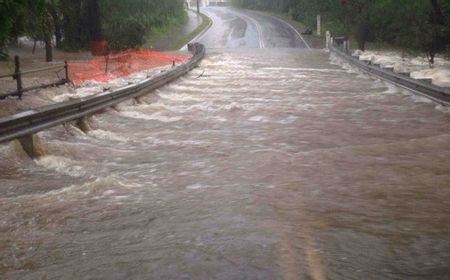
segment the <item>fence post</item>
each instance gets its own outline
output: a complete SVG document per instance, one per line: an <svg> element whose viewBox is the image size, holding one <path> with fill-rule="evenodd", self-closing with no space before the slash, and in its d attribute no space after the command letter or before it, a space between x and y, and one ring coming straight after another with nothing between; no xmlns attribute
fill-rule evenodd
<svg viewBox="0 0 450 280"><path fill-rule="evenodd" d="M109 57L109 55L108 53L105 57L105 74L109 73L108 72Z"/></svg>
<svg viewBox="0 0 450 280"><path fill-rule="evenodd" d="M64 61L65 77L66 83L70 83L69 74L68 64L67 60Z"/></svg>
<svg viewBox="0 0 450 280"><path fill-rule="evenodd" d="M326 49L329 49L331 41L331 35L330 31L326 31Z"/></svg>
<svg viewBox="0 0 450 280"><path fill-rule="evenodd" d="M350 42L348 38L346 36L344 39L343 46L345 53L349 53L350 51Z"/></svg>
<svg viewBox="0 0 450 280"><path fill-rule="evenodd" d="M317 15L317 36L321 36L321 15Z"/></svg>
<svg viewBox="0 0 450 280"><path fill-rule="evenodd" d="M17 85L17 93L20 100L22 99L22 92L23 88L21 76L20 67L20 61L19 56L16 56L14 57L15 61L15 73L13 77L16 81Z"/></svg>

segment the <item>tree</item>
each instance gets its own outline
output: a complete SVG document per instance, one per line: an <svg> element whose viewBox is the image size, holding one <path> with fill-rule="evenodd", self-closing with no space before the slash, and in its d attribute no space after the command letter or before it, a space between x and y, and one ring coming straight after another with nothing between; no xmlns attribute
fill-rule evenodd
<svg viewBox="0 0 450 280"><path fill-rule="evenodd" d="M412 50L421 51L427 54L432 62L436 53L448 49L450 54L450 0L420 0L415 1L407 0L287 0L232 0L233 4L245 8L269 10L287 13L294 19L301 21L307 25L312 26L315 22L316 15L321 14L325 28L339 35L349 35L357 40L359 49L365 50L366 42L375 41L384 42Z"/></svg>
<svg viewBox="0 0 450 280"><path fill-rule="evenodd" d="M103 39L102 34L101 15L100 8L99 4L97 0L87 0L88 22L90 36L90 40L93 41L99 41Z"/></svg>
<svg viewBox="0 0 450 280"><path fill-rule="evenodd" d="M6 58L9 44L20 36L28 36L38 40L43 40L46 45L46 60L52 60L53 34L56 39L56 47L61 47L66 50L74 50L87 49L91 40L103 40L104 34L114 38L115 28L120 27L123 34L128 35L133 42L127 43L116 36L117 45L130 46L136 47L144 42L143 38L147 34L163 30L169 26L182 22L186 17L183 0L0 0L0 58Z"/></svg>
<svg viewBox="0 0 450 280"><path fill-rule="evenodd" d="M7 52L7 47L10 41L12 36L14 23L17 23L17 19L20 13L24 8L26 3L22 1L8 0L0 0L0 59L6 59L8 51Z"/></svg>

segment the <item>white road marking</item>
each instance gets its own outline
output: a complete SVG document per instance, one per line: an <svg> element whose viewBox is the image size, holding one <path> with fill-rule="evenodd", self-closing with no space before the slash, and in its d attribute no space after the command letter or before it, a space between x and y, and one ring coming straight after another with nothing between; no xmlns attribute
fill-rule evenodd
<svg viewBox="0 0 450 280"><path fill-rule="evenodd" d="M312 49L311 48L304 38L301 35L297 30L296 28L295 28L289 23L283 20L273 16L269 16L287 25L292 29L295 31L295 32L303 42L308 49Z"/></svg>
<svg viewBox="0 0 450 280"><path fill-rule="evenodd" d="M259 47L260 48L265 48L265 44L263 40L263 34L261 26L255 19L242 13L234 11L231 12L238 14L241 17L245 18L254 24L257 32L258 33Z"/></svg>

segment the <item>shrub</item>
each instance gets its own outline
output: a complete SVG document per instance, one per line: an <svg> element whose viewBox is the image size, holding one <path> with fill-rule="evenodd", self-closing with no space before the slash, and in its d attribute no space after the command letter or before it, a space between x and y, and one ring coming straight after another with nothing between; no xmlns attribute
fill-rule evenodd
<svg viewBox="0 0 450 280"><path fill-rule="evenodd" d="M145 30L144 26L140 23L132 19L128 19L114 23L105 28L105 37L109 42L109 46L111 50L117 51L129 49L135 49L141 47L145 42L144 35L145 37Z"/></svg>

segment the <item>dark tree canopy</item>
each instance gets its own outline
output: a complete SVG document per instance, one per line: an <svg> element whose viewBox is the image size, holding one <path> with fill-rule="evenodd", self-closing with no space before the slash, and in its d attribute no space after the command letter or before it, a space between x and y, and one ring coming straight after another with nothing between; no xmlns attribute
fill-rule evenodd
<svg viewBox="0 0 450 280"><path fill-rule="evenodd" d="M67 50L87 49L90 45L90 41L96 41L106 39L114 40L112 44L117 50L132 46L137 47L144 43L144 34L151 34L153 30L162 29L166 27L183 21L186 17L183 0L0 0L0 58L7 56L8 46L20 36L28 36L36 40L43 40L47 47L47 60L51 60L51 50L53 46L53 35L56 40L56 47L61 47ZM125 42L120 36L113 36L117 33L124 34L133 42Z"/></svg>
<svg viewBox="0 0 450 280"><path fill-rule="evenodd" d="M336 34L342 35L347 34L356 39L360 48L364 49L366 41L374 41L385 42L402 47L426 52L432 59L436 52L441 52L450 46L450 1L445 0L316 0L232 0L234 4L246 8L268 10L287 13L291 15L293 19L301 21L310 26L314 26L316 15L321 13L325 28Z"/></svg>

